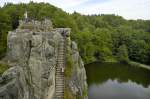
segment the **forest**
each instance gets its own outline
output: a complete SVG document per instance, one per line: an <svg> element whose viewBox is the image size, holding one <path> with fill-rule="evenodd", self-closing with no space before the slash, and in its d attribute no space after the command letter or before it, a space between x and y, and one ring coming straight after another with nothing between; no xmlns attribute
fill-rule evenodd
<svg viewBox="0 0 150 99"><path fill-rule="evenodd" d="M31 2L27 4L22 3L18 4L7 3L4 6L0 8L0 56L1 60L6 54L7 48L7 36L8 32L17 28L19 24L19 20L23 19L24 12L28 10L28 14L29 18L36 20L42 20L45 18L49 18L52 20L54 28L55 27L59 27L71 28L71 38L78 43L79 51L82 58L86 64L89 63L96 61L107 62L127 62L131 60L132 61L139 62L145 64L150 64L150 20L127 20L120 16L112 14L87 15L83 15L77 12L75 12L71 14L64 11L63 10L52 5L47 3L37 3Z"/></svg>

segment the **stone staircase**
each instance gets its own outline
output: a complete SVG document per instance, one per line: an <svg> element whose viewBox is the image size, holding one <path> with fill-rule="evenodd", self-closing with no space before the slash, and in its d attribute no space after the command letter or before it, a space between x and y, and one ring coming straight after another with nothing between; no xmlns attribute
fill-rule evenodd
<svg viewBox="0 0 150 99"><path fill-rule="evenodd" d="M56 75L55 80L55 89L56 87L55 92L55 99L64 99L64 85L65 87L64 80L64 73L65 59L65 41L63 37L60 42L59 49L58 50L58 54L57 63L55 77Z"/></svg>

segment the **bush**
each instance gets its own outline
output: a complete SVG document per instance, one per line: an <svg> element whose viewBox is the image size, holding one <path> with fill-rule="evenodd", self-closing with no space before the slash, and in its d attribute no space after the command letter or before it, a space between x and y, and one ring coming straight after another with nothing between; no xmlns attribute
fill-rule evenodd
<svg viewBox="0 0 150 99"><path fill-rule="evenodd" d="M0 75L1 75L8 69L8 65L4 64L1 64L0 62Z"/></svg>
<svg viewBox="0 0 150 99"><path fill-rule="evenodd" d="M71 55L67 54L69 55L66 55L66 60L65 73L65 77L71 77L73 66L73 61Z"/></svg>

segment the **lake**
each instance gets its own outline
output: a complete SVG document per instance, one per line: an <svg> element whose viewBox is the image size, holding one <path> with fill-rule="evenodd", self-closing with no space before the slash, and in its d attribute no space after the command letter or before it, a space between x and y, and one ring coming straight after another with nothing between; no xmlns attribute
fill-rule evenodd
<svg viewBox="0 0 150 99"><path fill-rule="evenodd" d="M88 95L89 99L150 99L150 70L148 70L141 68L136 67L123 64L115 63L104 63L94 62L96 63L92 63L85 66L86 68L87 75L88 89Z"/></svg>

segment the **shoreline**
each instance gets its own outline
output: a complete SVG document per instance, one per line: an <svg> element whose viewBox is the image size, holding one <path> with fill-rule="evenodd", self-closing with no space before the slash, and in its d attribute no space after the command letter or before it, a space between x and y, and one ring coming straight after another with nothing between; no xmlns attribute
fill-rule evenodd
<svg viewBox="0 0 150 99"><path fill-rule="evenodd" d="M130 64L129 65L137 67L146 69L150 70L150 66L145 64L140 63L132 61L130 61L126 64ZM120 63L116 61L107 61L103 62L97 61L93 61L95 62L104 63ZM93 63L93 62L89 62L91 63L84 64L87 65Z"/></svg>
<svg viewBox="0 0 150 99"><path fill-rule="evenodd" d="M128 65L129 63L129 65L138 67L150 70L150 66L143 64L132 61L129 61Z"/></svg>

